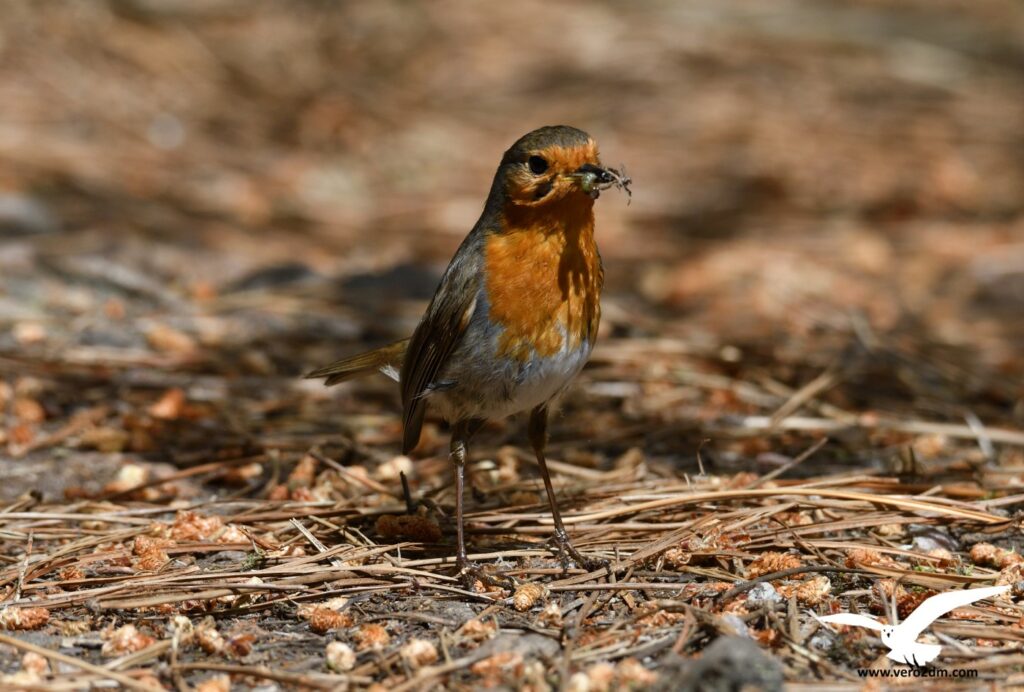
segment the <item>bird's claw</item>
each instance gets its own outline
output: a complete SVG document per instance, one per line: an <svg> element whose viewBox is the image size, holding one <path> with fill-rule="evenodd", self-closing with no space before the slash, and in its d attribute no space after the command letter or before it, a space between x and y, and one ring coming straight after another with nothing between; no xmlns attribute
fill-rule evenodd
<svg viewBox="0 0 1024 692"><path fill-rule="evenodd" d="M555 547L555 553L565 571L577 566L589 571L594 571L605 568L609 568L611 563L607 559L586 557L579 552L572 543L567 534L561 531L556 531L551 541Z"/></svg>
<svg viewBox="0 0 1024 692"><path fill-rule="evenodd" d="M520 583L515 578L504 574L496 574L485 569L485 567L477 563L471 562L467 559L459 559L457 563L458 567L458 575L467 591L475 592L478 581L485 585L514 591Z"/></svg>

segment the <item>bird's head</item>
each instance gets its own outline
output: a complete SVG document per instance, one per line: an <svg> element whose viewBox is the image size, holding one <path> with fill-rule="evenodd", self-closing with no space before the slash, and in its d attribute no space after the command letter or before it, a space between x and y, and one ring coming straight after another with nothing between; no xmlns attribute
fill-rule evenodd
<svg viewBox="0 0 1024 692"><path fill-rule="evenodd" d="M533 131L523 136L506 151L496 174L491 195L500 199L505 205L538 209L569 202L583 204L589 207L603 189L615 185L628 191L629 180L616 171L602 167L596 143L587 133L569 126L546 126Z"/></svg>
<svg viewBox="0 0 1024 692"><path fill-rule="evenodd" d="M896 630L896 627L887 625L881 627L880 636L881 640L887 645L891 642Z"/></svg>

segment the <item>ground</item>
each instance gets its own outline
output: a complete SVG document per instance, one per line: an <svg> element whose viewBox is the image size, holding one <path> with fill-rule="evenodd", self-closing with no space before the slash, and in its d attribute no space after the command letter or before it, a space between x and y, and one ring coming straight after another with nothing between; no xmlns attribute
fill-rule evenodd
<svg viewBox="0 0 1024 692"><path fill-rule="evenodd" d="M0 474L0 672L7 686L79 689L104 680L138 688L510 688L591 690L724 684L860 687L859 669L893 670L871 632L823 627L812 615L852 610L884 616L891 601L905 618L928 594L965 586L1011 585L1007 596L955 611L924 635L946 646L937 668L978 671L969 684L1023 681L1020 516L1024 491L1024 9L1009 0L686 2L359 3L114 0L73 5L10 1L0 15ZM493 422L475 438L468 535L475 558L519 582L508 590L464 589L453 573L452 493L444 422L432 419L411 459L399 456L400 410L395 385L381 376L328 389L299 377L313 366L410 334L448 259L477 216L502 150L529 128L561 122L589 130L609 165L623 164L634 180L632 200L610 191L597 202L598 236L608 278L598 350L552 421L551 455L561 504L577 546L613 569L565 569L546 547L551 527L521 418Z"/></svg>

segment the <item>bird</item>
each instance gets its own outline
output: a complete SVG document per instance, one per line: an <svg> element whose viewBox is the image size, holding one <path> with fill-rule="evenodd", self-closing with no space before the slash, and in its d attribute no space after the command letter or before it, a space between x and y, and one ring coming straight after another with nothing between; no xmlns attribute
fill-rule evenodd
<svg viewBox="0 0 1024 692"><path fill-rule="evenodd" d="M880 632L881 641L890 649L886 656L894 661L918 667L922 667L934 660L941 652L942 646L919 643L916 641L919 635L938 618L956 608L1005 593L1010 589L1009 585L982 588L948 591L931 597L922 602L903 623L895 625L884 625L874 618L860 614L846 613L817 617L819 622L868 628Z"/></svg>
<svg viewBox="0 0 1024 692"><path fill-rule="evenodd" d="M468 585L485 576L479 565L469 562L464 535L464 475L469 441L484 423L529 410L527 432L543 481L554 526L553 541L564 566L571 560L586 568L604 562L587 559L573 546L561 517L545 457L549 410L590 358L598 334L604 273L595 237L594 202L602 191L614 186L632 195L624 170L603 167L595 140L581 129L562 125L541 127L522 136L502 155L480 217L454 254L413 336L371 351L345 358L306 374L307 378L325 378L326 386L378 371L399 381L403 425L402 450L406 455L417 446L426 413L431 406L449 423L451 432L449 456L454 468L457 569Z"/></svg>

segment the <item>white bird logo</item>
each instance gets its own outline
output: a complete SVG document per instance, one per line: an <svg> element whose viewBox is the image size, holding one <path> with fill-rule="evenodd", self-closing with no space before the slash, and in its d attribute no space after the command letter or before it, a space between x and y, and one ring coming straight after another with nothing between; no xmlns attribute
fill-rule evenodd
<svg viewBox="0 0 1024 692"><path fill-rule="evenodd" d="M880 632L881 640L890 650L886 657L898 662L920 667L934 660L941 651L942 646L917 643L917 637L935 620L954 609L1007 592L1010 585L951 591L932 596L920 604L903 623L896 625L884 625L872 617L857 614L847 613L817 617L823 623L864 627Z"/></svg>

